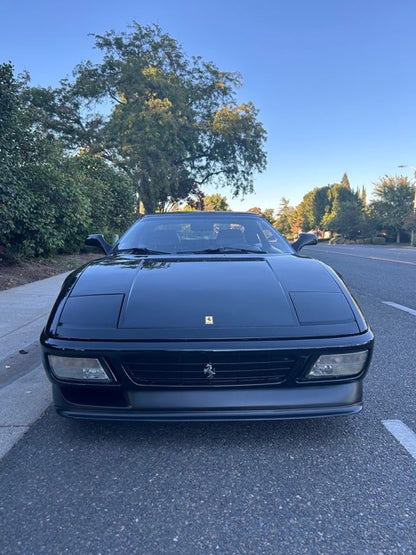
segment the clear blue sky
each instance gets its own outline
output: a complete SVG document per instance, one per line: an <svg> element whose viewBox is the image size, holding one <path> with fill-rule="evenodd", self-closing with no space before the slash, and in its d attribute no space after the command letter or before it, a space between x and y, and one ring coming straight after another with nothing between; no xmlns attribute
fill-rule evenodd
<svg viewBox="0 0 416 555"><path fill-rule="evenodd" d="M255 179L256 193L243 200L231 200L232 208L244 210L254 206L277 208L283 196L296 206L310 189L340 181L346 171L354 188L365 185L370 195L374 182L384 175L412 174L411 170L398 170L398 164L416 165L416 109L415 38L416 0L212 0L201 2L194 0L73 0L66 2L47 0L0 0L0 62L12 61L17 72L30 71L33 85L56 86L81 60L100 60L90 33L102 33L108 30L125 31L133 19L142 24L156 23L180 42L188 55L199 55L216 63L220 69L241 72L244 84L238 93L241 101L251 100L260 110L259 117L267 131L268 168Z"/></svg>

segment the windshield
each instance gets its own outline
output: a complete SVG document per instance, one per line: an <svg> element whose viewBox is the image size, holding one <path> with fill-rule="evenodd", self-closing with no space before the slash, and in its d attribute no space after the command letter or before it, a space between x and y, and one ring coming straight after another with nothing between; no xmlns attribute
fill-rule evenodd
<svg viewBox="0 0 416 555"><path fill-rule="evenodd" d="M285 239L264 219L255 215L228 212L220 213L201 213L189 212L151 215L143 217L128 230L114 247L115 251L131 251L140 254L151 254L202 253L206 254L225 253L293 253L294 251Z"/></svg>

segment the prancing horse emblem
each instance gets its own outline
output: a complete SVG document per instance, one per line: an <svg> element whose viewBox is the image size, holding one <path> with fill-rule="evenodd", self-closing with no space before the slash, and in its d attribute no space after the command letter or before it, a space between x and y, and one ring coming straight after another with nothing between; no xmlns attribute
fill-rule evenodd
<svg viewBox="0 0 416 555"><path fill-rule="evenodd" d="M216 371L212 364L210 363L209 363L205 365L204 370L203 370L206 377L210 380L215 376L216 372Z"/></svg>

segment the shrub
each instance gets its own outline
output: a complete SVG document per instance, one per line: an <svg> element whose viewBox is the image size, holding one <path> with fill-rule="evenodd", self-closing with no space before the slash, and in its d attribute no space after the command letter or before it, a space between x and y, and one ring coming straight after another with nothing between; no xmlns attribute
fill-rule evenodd
<svg viewBox="0 0 416 555"><path fill-rule="evenodd" d="M377 236L372 238L372 244L378 245L382 245L386 244L386 238L381 236Z"/></svg>

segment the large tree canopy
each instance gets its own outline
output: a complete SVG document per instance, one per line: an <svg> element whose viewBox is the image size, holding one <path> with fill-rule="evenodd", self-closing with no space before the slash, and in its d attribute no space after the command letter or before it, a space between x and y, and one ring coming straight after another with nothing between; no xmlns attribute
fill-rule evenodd
<svg viewBox="0 0 416 555"><path fill-rule="evenodd" d="M342 184L335 184L330 187L328 191L329 206L327 211L322 220L323 227L331 231L340 233L348 238L355 238L360 232L364 223L364 210L363 205L358 193L351 190L348 179L345 180L346 175L345 173Z"/></svg>
<svg viewBox="0 0 416 555"><path fill-rule="evenodd" d="M341 183L337 183L319 188L315 188L304 196L302 201L298 207L298 216L301 216L303 228L307 230L312 229L323 229L338 233L350 238L357 236L363 227L365 217L363 203L359 194L351 189L347 174L345 173L342 178Z"/></svg>
<svg viewBox="0 0 416 555"><path fill-rule="evenodd" d="M298 207L298 212L302 219L303 223L303 227L305 230L316 229L316 230L321 228L323 219L326 213L329 209L330 202L329 199L329 194L330 186L320 187L321 188L316 187L305 195L302 201Z"/></svg>
<svg viewBox="0 0 416 555"><path fill-rule="evenodd" d="M239 74L220 71L213 63L204 61L199 57L188 58L177 41L156 26L144 26L134 23L128 33L107 32L103 35L95 35L95 46L104 53L101 63L86 62L76 68L73 82L63 81L59 91L35 91L44 107L45 123L67 141L68 146L88 148L91 153L98 153L125 172L134 182L140 200L148 212L161 208L165 202L183 199L208 183L230 187L233 196L253 192L253 175L266 167L266 157L263 148L266 136L263 126L257 119L258 112L252 103L237 104L235 90L240 84Z"/></svg>
<svg viewBox="0 0 416 555"><path fill-rule="evenodd" d="M374 193L375 199L372 203L371 207L373 217L382 225L393 229L396 233L396 242L400 243L400 231L406 227L412 214L415 190L414 184L410 182L408 178L403 176L388 176L386 175L376 183Z"/></svg>
<svg viewBox="0 0 416 555"><path fill-rule="evenodd" d="M293 227L297 227L296 226L298 215L296 208L290 205L289 200L282 196L279 207L277 211L277 217L274 222L274 227L280 231L283 235L287 236L291 236L294 232Z"/></svg>
<svg viewBox="0 0 416 555"><path fill-rule="evenodd" d="M109 238L125 230L134 216L135 193L125 175L99 158L80 151L76 156L67 152L61 142L50 133L44 133L46 107L50 106L51 92L31 91L27 85L28 75L15 78L12 64L0 64L0 256L10 258L31 255L46 255L58 251L71 251L78 250L86 234L92 229L106 232ZM31 103L36 96L36 105Z"/></svg>

